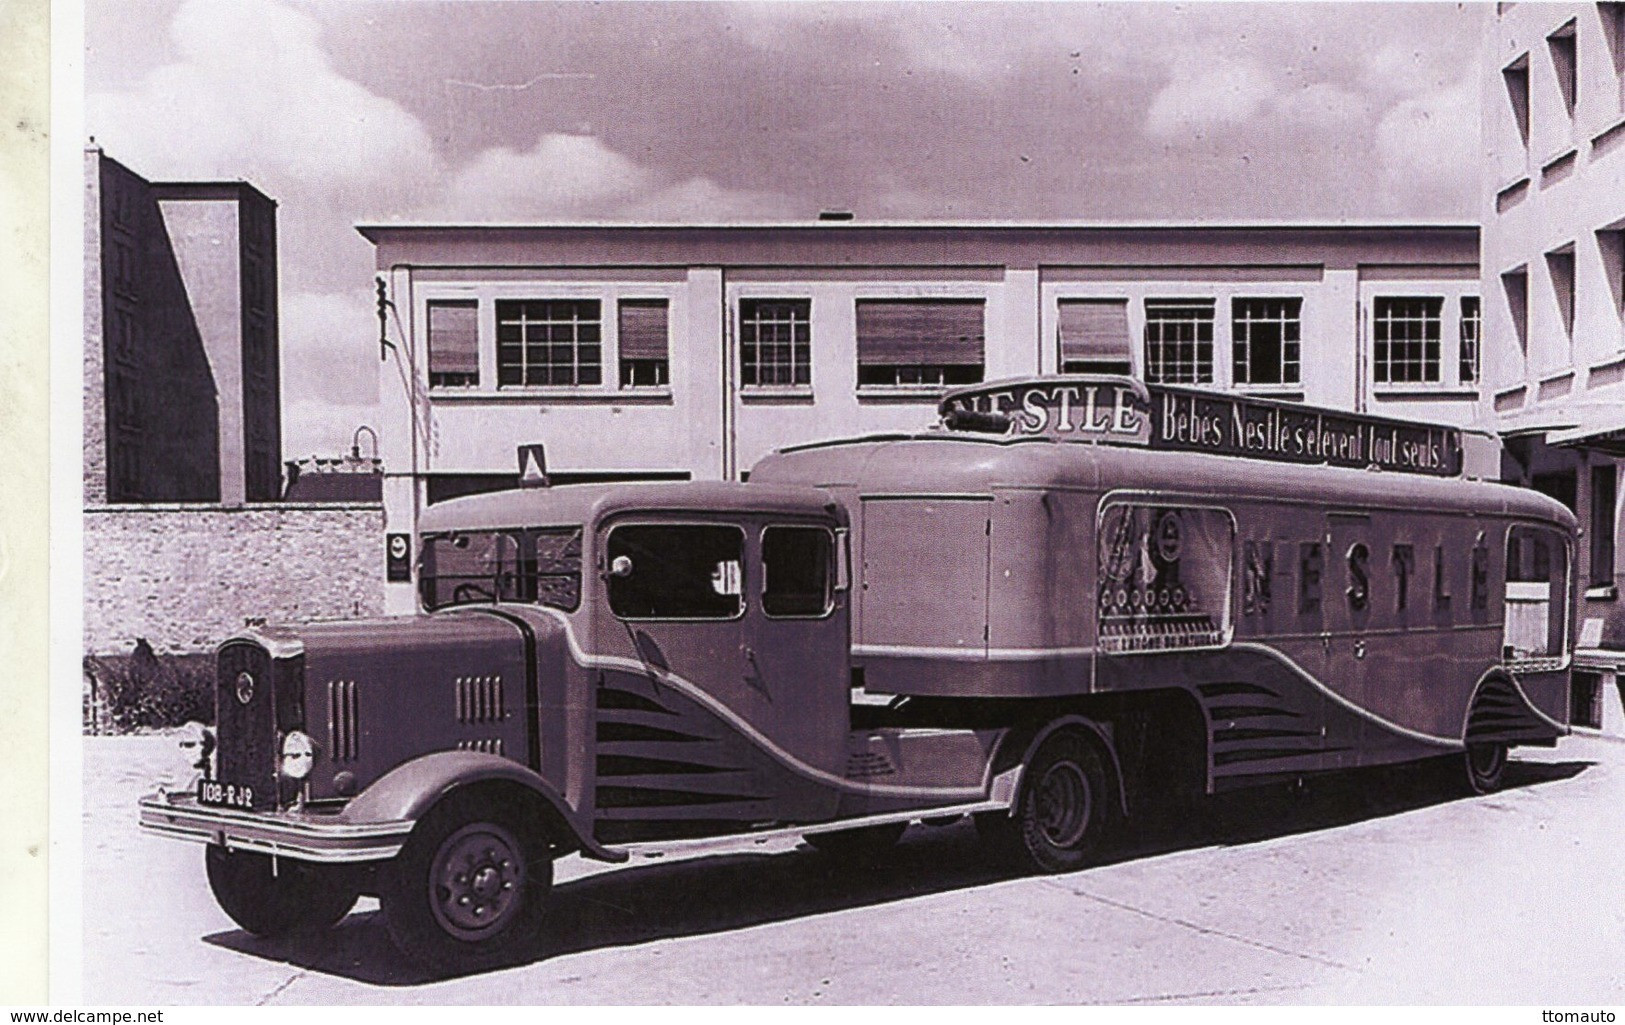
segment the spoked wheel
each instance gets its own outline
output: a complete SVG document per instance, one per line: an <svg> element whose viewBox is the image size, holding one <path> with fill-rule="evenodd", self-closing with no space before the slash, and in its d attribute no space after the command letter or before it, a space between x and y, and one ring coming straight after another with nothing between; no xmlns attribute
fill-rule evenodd
<svg viewBox="0 0 1625 1025"><path fill-rule="evenodd" d="M1044 741L1025 770L1020 793L1012 813L993 812L976 815L977 831L995 853L1026 868L1050 873L1072 871L1088 865L1103 844L1115 819L1110 781L1098 743L1079 730L1060 730Z"/></svg>
<svg viewBox="0 0 1625 1025"><path fill-rule="evenodd" d="M321 865L285 858L274 860L269 855L231 850L211 843L205 851L206 874L217 903L236 924L253 935L268 937L324 930L338 923L353 907L359 895L354 873L340 866Z"/></svg>
<svg viewBox="0 0 1625 1025"><path fill-rule="evenodd" d="M1509 758L1507 745L1498 743L1469 744L1463 758L1467 787L1473 794L1486 794L1494 792L1501 788Z"/></svg>
<svg viewBox="0 0 1625 1025"><path fill-rule="evenodd" d="M871 861L886 853L899 841L906 829L906 823L898 822L837 831L812 834L804 836L805 841L816 850L832 858L850 861Z"/></svg>
<svg viewBox="0 0 1625 1025"><path fill-rule="evenodd" d="M544 901L552 880L551 858L543 835L487 799L453 795L422 819L397 857L380 873L380 900L387 930L397 947L420 965L437 970L476 970L523 958L538 939Z"/></svg>

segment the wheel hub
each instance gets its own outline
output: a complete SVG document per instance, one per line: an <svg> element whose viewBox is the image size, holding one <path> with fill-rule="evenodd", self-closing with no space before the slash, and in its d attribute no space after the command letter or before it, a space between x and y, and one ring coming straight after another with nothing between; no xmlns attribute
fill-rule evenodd
<svg viewBox="0 0 1625 1025"><path fill-rule="evenodd" d="M1046 841L1057 847L1070 848L1082 840L1088 828L1092 812L1092 797L1088 782L1080 767L1070 762L1060 762L1050 767L1041 780L1035 792L1037 823Z"/></svg>
<svg viewBox="0 0 1625 1025"><path fill-rule="evenodd" d="M526 878L518 841L508 831L492 823L472 823L453 833L439 847L432 862L430 904L436 919L447 932L462 939L477 939L495 932L508 922L519 906Z"/></svg>

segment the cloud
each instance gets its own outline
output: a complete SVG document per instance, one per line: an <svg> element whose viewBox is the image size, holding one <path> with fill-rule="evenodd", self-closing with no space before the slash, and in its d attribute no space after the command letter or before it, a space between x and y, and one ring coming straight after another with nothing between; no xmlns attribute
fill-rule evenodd
<svg viewBox="0 0 1625 1025"><path fill-rule="evenodd" d="M106 149L144 175L159 178L249 178L273 194L342 190L407 180L432 181L439 168L431 138L418 119L398 104L335 72L322 45L320 24L312 17L271 0L189 0L176 13L168 29L179 60L156 67L125 90L93 92L87 97L87 127Z"/></svg>
<svg viewBox="0 0 1625 1025"><path fill-rule="evenodd" d="M452 221L556 219L570 218L715 220L783 216L794 206L786 197L766 191L731 189L700 175L674 181L616 152L595 136L552 133L544 135L527 151L495 146L478 154L452 176L442 196L421 212L424 216Z"/></svg>
<svg viewBox="0 0 1625 1025"><path fill-rule="evenodd" d="M281 385L284 401L319 400L341 404L369 406L376 403L379 374L376 314L371 291L363 287L350 292L334 293L295 292L281 296L279 319L282 373Z"/></svg>
<svg viewBox="0 0 1625 1025"><path fill-rule="evenodd" d="M1376 149L1389 176L1412 186L1429 187L1469 197L1476 184L1482 157L1479 145L1479 118L1473 81L1469 78L1440 89L1395 103L1383 116L1375 128Z"/></svg>
<svg viewBox="0 0 1625 1025"><path fill-rule="evenodd" d="M1154 138L1173 139L1195 136L1217 127L1238 126L1272 128L1308 125L1329 129L1358 117L1370 115L1371 105L1349 89L1326 80L1295 83L1286 75L1277 75L1253 59L1214 61L1196 71L1176 71L1172 79L1154 96L1146 114L1145 131ZM1179 61L1181 67L1198 62Z"/></svg>

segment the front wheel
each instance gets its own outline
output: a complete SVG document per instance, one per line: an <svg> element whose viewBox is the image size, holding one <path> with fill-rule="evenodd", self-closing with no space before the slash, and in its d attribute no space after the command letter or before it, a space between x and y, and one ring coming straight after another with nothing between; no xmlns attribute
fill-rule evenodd
<svg viewBox="0 0 1625 1025"><path fill-rule="evenodd" d="M321 865L287 858L273 860L269 855L233 850L211 843L205 853L206 874L217 903L238 926L255 936L270 937L325 930L339 922L354 905L359 895L353 872L338 866Z"/></svg>
<svg viewBox="0 0 1625 1025"><path fill-rule="evenodd" d="M397 947L419 965L436 970L470 971L494 966L525 956L539 936L545 898L552 881L552 859L541 831L486 796L454 794L430 811L418 824L398 855L380 872L380 902L387 931Z"/></svg>
<svg viewBox="0 0 1625 1025"><path fill-rule="evenodd" d="M1104 844L1114 820L1111 781L1098 743L1079 730L1059 730L1042 743L1023 773L1021 789L1011 813L993 812L976 815L978 834L1000 856L1025 868L1047 873L1074 871L1089 864Z"/></svg>

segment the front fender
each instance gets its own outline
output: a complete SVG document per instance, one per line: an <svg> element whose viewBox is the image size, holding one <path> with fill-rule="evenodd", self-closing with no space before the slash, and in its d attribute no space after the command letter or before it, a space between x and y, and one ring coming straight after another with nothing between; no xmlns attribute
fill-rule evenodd
<svg viewBox="0 0 1625 1025"><path fill-rule="evenodd" d="M555 811L560 822L580 845L584 854L599 860L623 863L629 856L624 852L604 847L592 837L591 823L578 814L544 778L517 762L490 753L458 750L437 752L417 757L394 768L357 795L337 817L348 824L421 819L430 808L454 790L470 785L495 781L515 783L545 800Z"/></svg>

